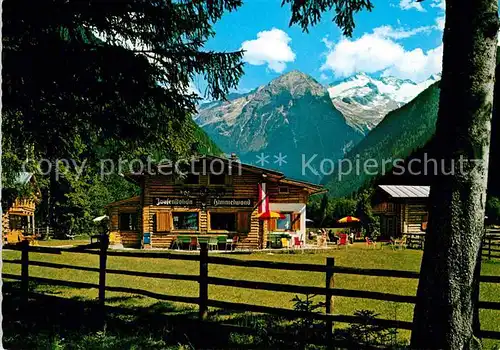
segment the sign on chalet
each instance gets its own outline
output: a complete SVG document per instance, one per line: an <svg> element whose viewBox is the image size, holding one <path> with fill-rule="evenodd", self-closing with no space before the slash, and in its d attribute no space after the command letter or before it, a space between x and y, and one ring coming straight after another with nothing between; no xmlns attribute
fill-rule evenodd
<svg viewBox="0 0 500 350"><path fill-rule="evenodd" d="M309 196L324 191L321 187L310 183L289 179L279 172L241 163L234 158L229 159L210 156L205 156L196 159L193 166L182 176L178 176L175 172L169 173L172 165L158 166L165 174L152 174L148 173L130 174L125 177L141 186L141 195L107 205L110 218L110 239L129 247L160 248L170 248L177 237L182 236L211 238L224 235L231 239L238 236L238 247L256 249L265 247L270 232L285 232L305 239L306 206ZM259 218L259 197L259 189L265 188L265 197L269 202L269 211L281 213L281 218L263 220Z"/></svg>
<svg viewBox="0 0 500 350"><path fill-rule="evenodd" d="M372 212L380 217L381 236L387 238L400 236L406 233L424 233L427 225L428 211L428 201L430 186L391 185L378 185L374 198L375 203Z"/></svg>

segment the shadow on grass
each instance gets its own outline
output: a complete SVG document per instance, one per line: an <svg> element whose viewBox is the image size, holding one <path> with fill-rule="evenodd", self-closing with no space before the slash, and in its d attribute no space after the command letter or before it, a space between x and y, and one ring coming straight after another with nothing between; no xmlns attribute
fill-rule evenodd
<svg viewBox="0 0 500 350"><path fill-rule="evenodd" d="M331 341L329 348L337 348L370 349L375 347L346 342L345 336L340 342L338 338L330 340L326 339L325 325L321 322L312 322L306 329L299 327L300 321L269 315L229 312L225 310L210 310L207 321L199 322L197 308L180 306L167 302L159 302L147 307L134 306L133 300L141 297L137 296L110 296L107 300L105 323L103 320L103 314L97 302L76 297L69 299L54 295L31 293L28 305L22 305L19 296L19 283L5 282L3 286L3 345L9 349L208 349L250 349L261 348L284 349L327 348L326 344ZM113 303L121 303L128 306L112 306ZM51 290L51 286L45 286L44 291Z"/></svg>
<svg viewBox="0 0 500 350"><path fill-rule="evenodd" d="M107 306L105 323L103 322L102 313L98 303L77 297L68 299L53 295L31 294L28 305L22 305L19 296L18 283L5 282L3 286L3 343L5 348L16 349L139 349L147 348L152 349L179 348L181 343L189 348L197 347L198 335L195 314L192 310L184 310L165 302L157 303L149 307L125 307ZM126 302L137 297L110 297L108 302Z"/></svg>

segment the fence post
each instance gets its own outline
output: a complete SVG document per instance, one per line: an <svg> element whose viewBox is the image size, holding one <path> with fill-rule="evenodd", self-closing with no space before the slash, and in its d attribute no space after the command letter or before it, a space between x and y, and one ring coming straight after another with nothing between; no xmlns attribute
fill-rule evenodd
<svg viewBox="0 0 500 350"><path fill-rule="evenodd" d="M100 237L99 272L99 294L98 296L100 309L103 325L105 324L105 297L106 277L106 273L107 251L109 243L109 238L107 234L102 234Z"/></svg>
<svg viewBox="0 0 500 350"><path fill-rule="evenodd" d="M335 259L332 257L327 257L326 264L327 269L326 270L326 289L329 290L334 288L334 271ZM333 314L334 304L333 295L327 291L326 295L325 306L326 309L325 312L328 315ZM327 337L331 340L332 338L333 327L333 323L329 318L326 322Z"/></svg>
<svg viewBox="0 0 500 350"><path fill-rule="evenodd" d="M28 302L29 284L29 241L24 239L21 243L21 300L21 304L25 306Z"/></svg>
<svg viewBox="0 0 500 350"><path fill-rule="evenodd" d="M488 259L491 260L491 251L492 241L492 237L491 234L488 238L489 243L488 252Z"/></svg>
<svg viewBox="0 0 500 350"><path fill-rule="evenodd" d="M208 295L208 246L207 242L200 242L200 264L199 287L199 317L201 321L206 318L207 311Z"/></svg>

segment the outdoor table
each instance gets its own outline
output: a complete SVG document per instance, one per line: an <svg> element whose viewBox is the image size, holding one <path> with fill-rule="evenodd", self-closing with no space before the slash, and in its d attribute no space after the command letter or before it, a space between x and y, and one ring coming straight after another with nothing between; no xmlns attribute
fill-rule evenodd
<svg viewBox="0 0 500 350"><path fill-rule="evenodd" d="M198 236L194 235L196 236L190 236L193 237L197 237L198 239L198 243L207 243L208 245L209 236L205 236L197 235Z"/></svg>
<svg viewBox="0 0 500 350"><path fill-rule="evenodd" d="M284 232L269 232L268 241L267 243L269 248L283 248L281 240L281 238L286 238L290 240L292 236L288 233Z"/></svg>
<svg viewBox="0 0 500 350"><path fill-rule="evenodd" d="M219 246L221 245L225 245L228 235L201 235L197 234L187 235L183 234L185 235L180 235L176 237L177 241L181 244L181 248L185 248L183 247L190 244L192 236L197 238L199 243L208 243L208 240L212 237L217 237L218 242Z"/></svg>
<svg viewBox="0 0 500 350"><path fill-rule="evenodd" d="M176 241L179 246L178 247L178 248L183 249L184 247L184 245L186 245L190 243L190 236L182 235L180 235L176 237Z"/></svg>
<svg viewBox="0 0 500 350"><path fill-rule="evenodd" d="M227 242L228 236L228 235L218 235L217 238L219 250L221 247L222 244L223 248L225 248Z"/></svg>

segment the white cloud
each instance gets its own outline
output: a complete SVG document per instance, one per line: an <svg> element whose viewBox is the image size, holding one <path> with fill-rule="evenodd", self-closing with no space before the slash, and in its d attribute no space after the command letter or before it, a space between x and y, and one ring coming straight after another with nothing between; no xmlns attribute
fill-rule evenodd
<svg viewBox="0 0 500 350"><path fill-rule="evenodd" d="M445 15L436 18L436 28L441 31L444 30L445 22Z"/></svg>
<svg viewBox="0 0 500 350"><path fill-rule="evenodd" d="M405 51L398 59L394 61L392 65L385 69L382 74L384 76L393 76L412 79L417 82L427 79L432 74L436 74L441 72L442 64L443 46L442 44L435 48L424 52L420 47L411 51Z"/></svg>
<svg viewBox="0 0 500 350"><path fill-rule="evenodd" d="M196 86L194 82L190 81L188 86L185 91L186 93L191 94L195 94L201 97L204 95L200 92L200 89Z"/></svg>
<svg viewBox="0 0 500 350"><path fill-rule="evenodd" d="M436 27L425 27L409 30L395 29L389 26L385 26L374 29L373 33L367 33L357 39L342 38L337 44L330 43L325 62L321 68L323 70L331 70L337 78L347 77L359 72L373 73L380 72L384 75L390 75L419 82L427 79L430 75L441 72L442 45L425 52L420 48L408 51L396 40L429 30Z"/></svg>
<svg viewBox="0 0 500 350"><path fill-rule="evenodd" d="M433 0L431 4L430 5L431 7L438 8L442 10L445 10L445 0Z"/></svg>
<svg viewBox="0 0 500 350"><path fill-rule="evenodd" d="M333 42L329 40L329 36L327 34L325 37L320 40L325 44L325 45L328 49L332 49L334 44Z"/></svg>
<svg viewBox="0 0 500 350"><path fill-rule="evenodd" d="M405 30L401 28L393 28L388 25L384 26L378 27L373 30L375 36L376 35L382 37L396 39L402 39L410 37L420 33L428 33L433 30L433 26L423 26L408 30Z"/></svg>
<svg viewBox="0 0 500 350"><path fill-rule="evenodd" d="M281 73L286 67L286 62L293 62L296 56L289 45L291 39L286 32L275 28L268 31L262 31L257 34L257 39L245 41L242 44L241 49L246 51L245 52L243 60L252 65L262 65L267 64L268 68L276 72Z"/></svg>
<svg viewBox="0 0 500 350"><path fill-rule="evenodd" d="M445 0L434 0L430 3L430 7L437 8L439 13L440 13L436 19L436 26L438 30L444 30L445 22L445 10L446 4Z"/></svg>
<svg viewBox="0 0 500 350"><path fill-rule="evenodd" d="M402 10L407 10L414 9L421 12L425 12L426 11L423 7L421 3L416 1L417 0L401 0L399 6Z"/></svg>

